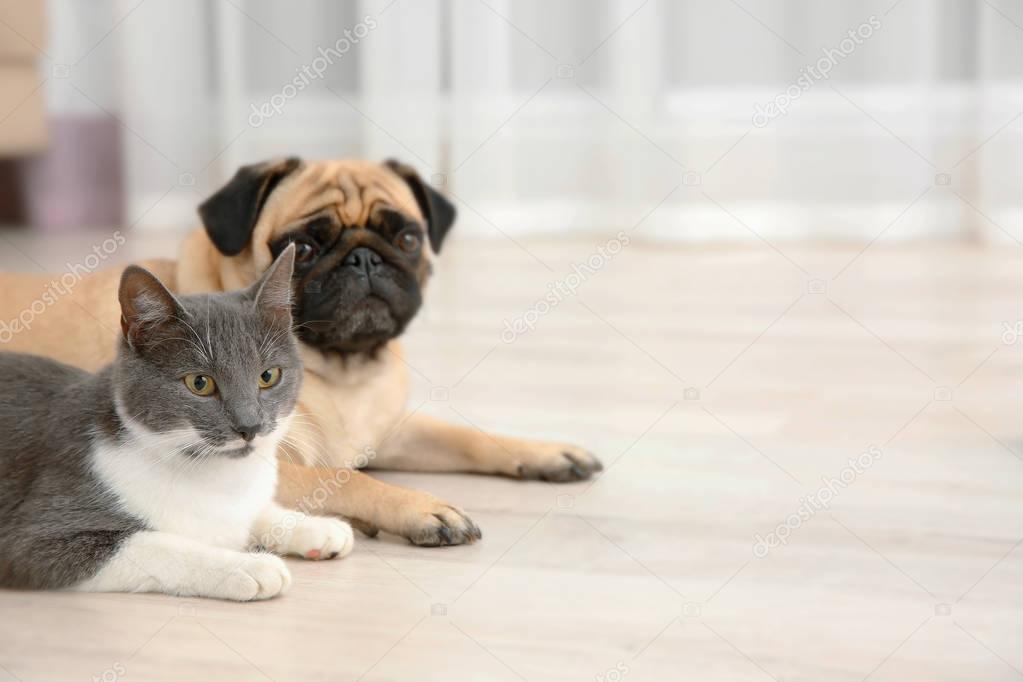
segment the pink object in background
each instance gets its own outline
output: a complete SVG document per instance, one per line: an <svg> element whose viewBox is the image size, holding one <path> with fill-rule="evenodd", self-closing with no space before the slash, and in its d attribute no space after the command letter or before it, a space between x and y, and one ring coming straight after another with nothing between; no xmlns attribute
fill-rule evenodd
<svg viewBox="0 0 1023 682"><path fill-rule="evenodd" d="M123 220L123 187L120 159L120 139L117 122L107 118L69 116L49 119L50 143L45 153L24 159L22 171L27 223L32 227L51 232L67 232L85 228L121 225Z"/></svg>

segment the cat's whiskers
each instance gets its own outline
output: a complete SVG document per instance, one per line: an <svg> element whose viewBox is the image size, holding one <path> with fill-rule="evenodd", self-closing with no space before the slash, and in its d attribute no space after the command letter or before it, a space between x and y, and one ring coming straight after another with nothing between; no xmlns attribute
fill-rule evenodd
<svg viewBox="0 0 1023 682"><path fill-rule="evenodd" d="M211 338L210 329L210 306L212 301L212 297L207 297L206 332L206 338L207 346L209 350L210 357L214 356L213 349Z"/></svg>
<svg viewBox="0 0 1023 682"><path fill-rule="evenodd" d="M315 468L333 468L318 455L314 453L310 458L308 457L310 453L308 448L303 448L301 445L289 440L290 441L283 441L278 449L280 453L287 457L289 462L298 466L311 466ZM294 454L288 450L289 447L293 450ZM304 456L298 453L306 453Z"/></svg>
<svg viewBox="0 0 1023 682"><path fill-rule="evenodd" d="M145 444L144 451L154 447L163 447L179 443L179 447L173 449L177 450L186 447L193 441L196 434L195 430L189 426L161 431L151 431L147 430L139 432L129 431L128 437L124 441L125 445L134 446ZM134 430L139 430L139 425L133 424Z"/></svg>
<svg viewBox="0 0 1023 682"><path fill-rule="evenodd" d="M294 422L314 426L322 433L324 433L319 421L313 413L293 413L289 418Z"/></svg>
<svg viewBox="0 0 1023 682"><path fill-rule="evenodd" d="M313 444L294 433L289 432L282 437L281 442L282 445L287 445L295 449L296 453L304 453L305 456L299 455L301 461L297 461L291 457L290 453L285 452L289 457L293 463L302 464L306 462L307 458L311 460L310 465L331 469L337 467L328 461L319 453L323 452L319 446L313 447L309 447Z"/></svg>
<svg viewBox="0 0 1023 682"><path fill-rule="evenodd" d="M149 434L131 434L121 443L129 448L138 448L138 452L147 453L156 449L166 449L177 454L187 443L182 444L183 439L195 433L192 429L181 429L170 432L156 432Z"/></svg>
<svg viewBox="0 0 1023 682"><path fill-rule="evenodd" d="M279 342L283 338L291 334L291 330L287 328L276 330L270 330L265 333L256 354L266 361L268 359L270 352Z"/></svg>
<svg viewBox="0 0 1023 682"><path fill-rule="evenodd" d="M182 337L167 337L155 342L154 345L165 343L171 341L180 341L190 345L196 352L202 356L207 363L211 363L211 362L206 355L204 349L195 342L190 339Z"/></svg>
<svg viewBox="0 0 1023 682"><path fill-rule="evenodd" d="M258 348L257 349L257 354L261 357L265 357L266 350L268 349L268 342L273 331L272 330L268 330L264 332L264 333Z"/></svg>
<svg viewBox="0 0 1023 682"><path fill-rule="evenodd" d="M208 354L202 345L202 339L192 325L182 317L178 315L174 315L172 318L182 323L193 335L198 343L192 343L193 346L206 362L212 364L212 347Z"/></svg>
<svg viewBox="0 0 1023 682"><path fill-rule="evenodd" d="M278 444L278 452L287 457L292 464L300 465L304 462L295 459L302 451L308 451L308 448L304 449L294 440L294 436L284 435ZM294 454L289 449L294 449Z"/></svg>
<svg viewBox="0 0 1023 682"><path fill-rule="evenodd" d="M312 321L307 322L293 323L293 330L296 331L301 328L312 328Z"/></svg>
<svg viewBox="0 0 1023 682"><path fill-rule="evenodd" d="M148 473L154 469L171 463L177 468L185 464L186 458L183 450L201 444L204 440L201 436L197 439L195 430L190 427L177 428L159 432L145 430L140 432L140 424L126 424L126 436L120 445L131 450L134 456L146 460L144 466L134 466L134 472L137 477Z"/></svg>
<svg viewBox="0 0 1023 682"><path fill-rule="evenodd" d="M304 428L301 430L316 432L316 435L320 437L325 437L325 433L317 420L308 418L297 418L292 421L292 426L296 425Z"/></svg>
<svg viewBox="0 0 1023 682"><path fill-rule="evenodd" d="M147 479L154 470L168 467L174 471L185 465L186 461L178 452L171 449L159 451L157 455L141 466L132 467L130 479L141 481Z"/></svg>
<svg viewBox="0 0 1023 682"><path fill-rule="evenodd" d="M184 472L191 474L212 457L216 452L218 447L215 443L204 440L201 442L197 443L192 446L194 448L188 458L187 462L183 468Z"/></svg>
<svg viewBox="0 0 1023 682"><path fill-rule="evenodd" d="M298 429L306 433L314 432L311 434L325 441L326 439L326 433L321 424L314 414L310 413L293 413L289 418L289 425L292 427L298 426L304 428Z"/></svg>
<svg viewBox="0 0 1023 682"><path fill-rule="evenodd" d="M288 431L288 435L294 438L302 438L304 444L317 447L325 447L326 441L322 434L314 433L302 428L304 425L300 423L297 428L293 428Z"/></svg>
<svg viewBox="0 0 1023 682"><path fill-rule="evenodd" d="M169 464L171 469L177 469L185 465L189 461L179 450L159 443L155 443L147 447L137 450L134 454L146 455L148 460L144 462L142 466L137 466L133 468L135 478L141 478L158 468L166 468Z"/></svg>
<svg viewBox="0 0 1023 682"><path fill-rule="evenodd" d="M289 435L282 438L281 443L292 449L286 452L291 458L294 463L301 464L308 462L315 466L321 466L327 468L332 468L333 464L322 454L322 449L320 445L306 440L299 436L293 435Z"/></svg>
<svg viewBox="0 0 1023 682"><path fill-rule="evenodd" d="M287 445L282 438L282 442L278 444L277 452L278 456L282 456L286 457L289 463L294 464L299 464L292 455L287 449Z"/></svg>

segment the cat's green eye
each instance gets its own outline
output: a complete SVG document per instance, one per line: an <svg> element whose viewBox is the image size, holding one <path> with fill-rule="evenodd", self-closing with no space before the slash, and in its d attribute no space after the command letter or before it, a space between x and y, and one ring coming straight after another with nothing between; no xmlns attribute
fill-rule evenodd
<svg viewBox="0 0 1023 682"><path fill-rule="evenodd" d="M184 377L184 382L186 386L193 394L204 397L212 395L216 389L216 385L213 379L209 376L198 374L189 374Z"/></svg>
<svg viewBox="0 0 1023 682"><path fill-rule="evenodd" d="M264 371L260 376L258 381L260 388L269 388L275 385L280 381L281 375L281 368L272 368Z"/></svg>

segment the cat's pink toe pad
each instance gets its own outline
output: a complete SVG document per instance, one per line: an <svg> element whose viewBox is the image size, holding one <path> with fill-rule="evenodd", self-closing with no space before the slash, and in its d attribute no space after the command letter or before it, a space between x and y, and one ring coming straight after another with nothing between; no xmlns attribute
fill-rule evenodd
<svg viewBox="0 0 1023 682"><path fill-rule="evenodd" d="M316 549L312 549L307 552L305 556L308 560L309 559L315 560L320 558L321 554L320 550Z"/></svg>

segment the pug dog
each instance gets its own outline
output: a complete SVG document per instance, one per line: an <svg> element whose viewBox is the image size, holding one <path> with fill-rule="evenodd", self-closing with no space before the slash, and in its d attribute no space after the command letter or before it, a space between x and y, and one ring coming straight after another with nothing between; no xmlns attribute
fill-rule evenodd
<svg viewBox="0 0 1023 682"><path fill-rule="evenodd" d="M481 531L463 510L427 493L384 483L360 471L365 468L426 472L471 472L556 482L584 480L603 468L597 457L579 446L486 433L407 410L409 375L399 337L420 309L434 262L456 218L455 207L408 166L391 160L382 164L358 160L305 161L288 158L242 167L228 183L198 207L202 225L183 244L178 261L152 261L144 263L181 294L238 289L251 285L289 244L295 244L294 317L302 347L304 378L295 418L280 450L278 501L287 507L345 517L370 536L381 530L398 535L420 546L459 545L481 539ZM9 350L24 346L86 368L104 361L119 326L115 311L117 271L87 274L56 313L40 316L42 323L9 338ZM0 296L0 320L9 319L45 281L9 274L0 275L0 287L12 294ZM105 328L111 336L97 340L97 327Z"/></svg>

